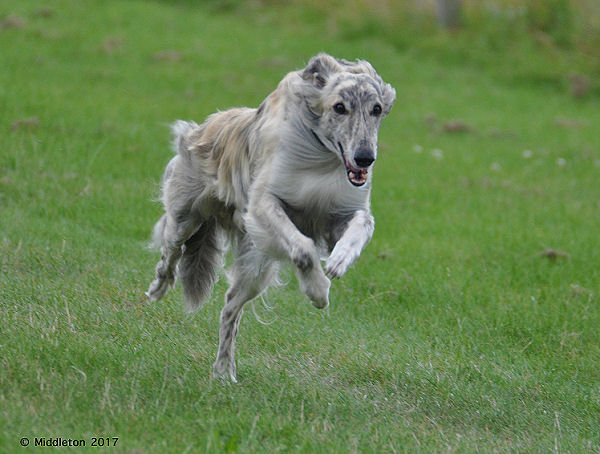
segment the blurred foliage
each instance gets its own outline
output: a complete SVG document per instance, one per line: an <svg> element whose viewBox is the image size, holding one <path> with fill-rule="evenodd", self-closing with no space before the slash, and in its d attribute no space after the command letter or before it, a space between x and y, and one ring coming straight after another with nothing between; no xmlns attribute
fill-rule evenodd
<svg viewBox="0 0 600 454"><path fill-rule="evenodd" d="M379 39L404 52L410 52L426 58L434 58L448 65L475 65L511 83L545 85L586 94L600 94L600 3L596 0L462 0L463 26L457 30L448 31L438 26L435 13L436 0L295 0L258 0L247 2L239 0L202 0L202 4L216 11L236 11L243 14L253 11L261 16L273 11L281 21L317 23L322 27L324 37L341 37L348 40L370 38ZM585 82L573 88L573 80ZM174 0L185 4L185 0Z"/></svg>
<svg viewBox="0 0 600 454"><path fill-rule="evenodd" d="M557 45L566 46L570 46L574 38L574 20L572 12L572 8L568 0L536 0L528 3L525 8L527 24L529 25L530 29L545 33L553 39Z"/></svg>

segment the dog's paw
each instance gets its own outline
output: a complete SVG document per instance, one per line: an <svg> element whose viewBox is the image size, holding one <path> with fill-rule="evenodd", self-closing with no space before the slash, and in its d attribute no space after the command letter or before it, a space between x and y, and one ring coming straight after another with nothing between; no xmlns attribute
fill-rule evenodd
<svg viewBox="0 0 600 454"><path fill-rule="evenodd" d="M161 277L157 277L150 285L148 290L145 294L151 302L155 302L161 299L172 284L173 284L174 278Z"/></svg>
<svg viewBox="0 0 600 454"><path fill-rule="evenodd" d="M299 282L301 291L310 299L314 307L322 309L329 305L329 291L331 282L325 275L319 265L312 273L299 275Z"/></svg>
<svg viewBox="0 0 600 454"><path fill-rule="evenodd" d="M237 381L235 369L235 365L232 366L228 361L220 359L215 362L213 370L213 379L219 379L225 382L237 383Z"/></svg>
<svg viewBox="0 0 600 454"><path fill-rule="evenodd" d="M315 308L320 309L328 308L329 304L328 292L323 296L317 296L311 297L311 303Z"/></svg>
<svg viewBox="0 0 600 454"><path fill-rule="evenodd" d="M358 257L359 255L356 250L344 247L335 247L331 254L326 261L325 267L325 271L327 275L333 278L341 278Z"/></svg>

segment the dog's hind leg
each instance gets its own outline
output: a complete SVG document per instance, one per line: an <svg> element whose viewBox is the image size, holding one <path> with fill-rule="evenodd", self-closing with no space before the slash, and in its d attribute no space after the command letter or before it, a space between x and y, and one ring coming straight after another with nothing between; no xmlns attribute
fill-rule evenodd
<svg viewBox="0 0 600 454"><path fill-rule="evenodd" d="M161 247L161 259L157 264L155 272L155 277L150 286L146 294L151 301L157 301L161 299L169 288L174 283L175 273L175 268L183 252L182 248L185 242L198 230L201 221L193 216L187 215L184 220L178 222L172 214L167 213L159 220L154 229L154 233L155 241L159 240Z"/></svg>
<svg viewBox="0 0 600 454"><path fill-rule="evenodd" d="M242 246L241 254L234 263L230 271L231 286L226 293L224 306L221 313L219 335L219 348L214 368L214 377L228 379L236 383L235 344L244 304L259 295L273 280L277 272L276 261L250 246L250 242L246 240Z"/></svg>

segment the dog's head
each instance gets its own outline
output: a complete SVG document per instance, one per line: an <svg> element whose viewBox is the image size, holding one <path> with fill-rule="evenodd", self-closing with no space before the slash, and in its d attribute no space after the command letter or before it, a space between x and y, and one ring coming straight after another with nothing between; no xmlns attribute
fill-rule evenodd
<svg viewBox="0 0 600 454"><path fill-rule="evenodd" d="M300 94L306 107L311 131L317 141L328 150L337 155L346 168L348 179L354 186L362 186L367 182L368 172L377 156L377 145L378 133L381 121L391 110L396 94L392 86L384 82L371 65L365 61L351 62L337 59L326 54L319 54L311 59L306 68L299 72L304 83Z"/></svg>

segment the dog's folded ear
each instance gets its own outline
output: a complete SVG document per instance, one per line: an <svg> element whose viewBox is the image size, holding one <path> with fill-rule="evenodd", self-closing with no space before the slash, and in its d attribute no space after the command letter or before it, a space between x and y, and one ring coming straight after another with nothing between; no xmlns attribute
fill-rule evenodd
<svg viewBox="0 0 600 454"><path fill-rule="evenodd" d="M331 73L338 71L340 66L337 60L333 57L325 53L321 53L313 57L312 57L305 69L302 72L301 76L303 80L310 82L317 88L324 88Z"/></svg>
<svg viewBox="0 0 600 454"><path fill-rule="evenodd" d="M394 88L390 84L386 83L381 80L382 92L382 98L384 106L384 114L387 115L390 111L393 105L396 98L396 92Z"/></svg>

